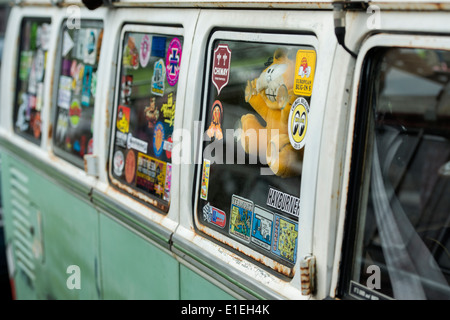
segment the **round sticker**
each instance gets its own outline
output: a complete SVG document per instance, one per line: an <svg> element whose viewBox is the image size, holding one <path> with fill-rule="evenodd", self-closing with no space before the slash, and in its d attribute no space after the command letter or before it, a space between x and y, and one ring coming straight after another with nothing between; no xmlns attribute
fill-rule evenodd
<svg viewBox="0 0 450 320"><path fill-rule="evenodd" d="M136 159L135 154L133 150L129 150L126 156L125 165L125 178L128 183L131 184L134 182L136 167Z"/></svg>
<svg viewBox="0 0 450 320"><path fill-rule="evenodd" d="M298 150L304 147L305 143L305 137L307 132L308 122L309 107L308 103L305 99L300 97L296 99L292 105L290 110L288 123L289 127L289 138L290 142L294 149Z"/></svg>
<svg viewBox="0 0 450 320"><path fill-rule="evenodd" d="M74 99L71 104L70 106L69 113L69 117L70 123L75 129L78 125L80 120L81 114L81 108L78 100L76 99Z"/></svg>
<svg viewBox="0 0 450 320"><path fill-rule="evenodd" d="M120 176L122 175L125 164L125 161L124 156L122 151L118 150L117 150L114 155L113 160L114 175Z"/></svg>
<svg viewBox="0 0 450 320"><path fill-rule="evenodd" d="M180 69L180 64L182 51L181 44L180 40L177 38L173 38L169 45L167 52L166 59L166 72L167 80L170 86L174 86L177 83Z"/></svg>

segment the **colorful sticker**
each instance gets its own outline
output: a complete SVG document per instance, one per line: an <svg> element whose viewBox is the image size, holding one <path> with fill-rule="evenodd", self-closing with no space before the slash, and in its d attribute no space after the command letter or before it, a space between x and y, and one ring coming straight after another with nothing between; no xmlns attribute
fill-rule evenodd
<svg viewBox="0 0 450 320"><path fill-rule="evenodd" d="M153 149L155 156L159 157L162 154L165 135L165 133L164 128L161 122L158 122L155 127L153 135Z"/></svg>
<svg viewBox="0 0 450 320"><path fill-rule="evenodd" d="M125 160L123 152L119 150L117 150L114 155L113 160L113 166L114 174L118 176L120 176L122 175L125 164Z"/></svg>
<svg viewBox="0 0 450 320"><path fill-rule="evenodd" d="M221 210L210 205L210 203L207 203L203 208L203 219L209 223L213 224L221 228L224 228L226 224L226 216L225 212Z"/></svg>
<svg viewBox="0 0 450 320"><path fill-rule="evenodd" d="M313 50L298 50L296 57L295 75L294 82L294 95L300 95L309 97L312 93L315 72L316 56L316 52Z"/></svg>
<svg viewBox="0 0 450 320"><path fill-rule="evenodd" d="M89 107L90 103L91 91L91 85L93 69L92 66L85 66L84 71L83 80L82 91L81 102L83 106L88 107Z"/></svg>
<svg viewBox="0 0 450 320"><path fill-rule="evenodd" d="M300 210L300 198L294 196L280 191L270 187L269 190L266 202L267 206L274 208L280 211L298 218Z"/></svg>
<svg viewBox="0 0 450 320"><path fill-rule="evenodd" d="M149 156L142 153L138 153L137 169L136 174L136 187L137 187L147 192L155 194L162 198L164 197L165 190L166 172L166 162L164 162Z"/></svg>
<svg viewBox="0 0 450 320"><path fill-rule="evenodd" d="M22 92L21 97L21 101L22 101L18 109L17 117L15 125L20 131L24 131L28 130L29 126L28 122L29 118L27 117L28 103L29 98L28 94Z"/></svg>
<svg viewBox="0 0 450 320"><path fill-rule="evenodd" d="M130 67L136 70L139 66L139 55L138 51L136 47L135 40L132 36L128 37L127 44L124 49L122 63L124 67Z"/></svg>
<svg viewBox="0 0 450 320"><path fill-rule="evenodd" d="M128 134L118 131L116 131L115 138L115 144L123 148L127 148Z"/></svg>
<svg viewBox="0 0 450 320"><path fill-rule="evenodd" d="M157 36L153 36L152 38L151 51L151 56L164 58L165 56L166 37Z"/></svg>
<svg viewBox="0 0 450 320"><path fill-rule="evenodd" d="M69 125L69 119L68 112L65 110L60 110L58 114L58 118L57 121L55 138L57 143L59 144L63 142L66 136Z"/></svg>
<svg viewBox="0 0 450 320"><path fill-rule="evenodd" d="M85 33L86 39L85 37L86 44L84 47L84 63L94 65L96 64L97 54L97 46L98 30L96 29L86 29L86 35Z"/></svg>
<svg viewBox="0 0 450 320"><path fill-rule="evenodd" d="M129 131L130 117L130 108L120 105L119 105L118 109L117 122L117 126L118 130L124 133L128 133Z"/></svg>
<svg viewBox="0 0 450 320"><path fill-rule="evenodd" d="M19 76L20 80L25 81L27 81L31 70L33 59L33 52L31 51L22 51L20 55L20 59Z"/></svg>
<svg viewBox="0 0 450 320"><path fill-rule="evenodd" d="M278 215L275 215L274 219L273 238L272 249L272 253L294 264L296 263L297 250L298 224L293 221Z"/></svg>
<svg viewBox="0 0 450 320"><path fill-rule="evenodd" d="M142 39L140 45L140 54L139 52L140 63L142 67L146 67L149 61L150 57L150 46L151 44L149 36L146 33Z"/></svg>
<svg viewBox="0 0 450 320"><path fill-rule="evenodd" d="M131 184L134 182L136 169L136 158L135 154L133 150L128 150L125 161L125 178L127 182L127 183Z"/></svg>
<svg viewBox="0 0 450 320"><path fill-rule="evenodd" d="M160 114L160 110L159 109L156 105L156 98L151 96L149 106L146 106L144 110L145 117L148 122L148 128L150 129L154 129L156 123L159 118Z"/></svg>
<svg viewBox="0 0 450 320"><path fill-rule="evenodd" d="M71 98L71 92L72 80L73 79L68 76L62 76L64 75L60 76L60 77L58 93L57 105L62 108L64 109L68 109L70 108Z"/></svg>
<svg viewBox="0 0 450 320"><path fill-rule="evenodd" d="M132 87L133 77L132 75L124 75L123 77L122 75L121 88L121 100L123 104L129 104L132 91Z"/></svg>
<svg viewBox="0 0 450 320"><path fill-rule="evenodd" d="M72 127L76 128L78 125L80 120L81 114L81 107L79 101L76 99L74 99L71 104L70 106L69 113L69 120Z"/></svg>
<svg viewBox="0 0 450 320"><path fill-rule="evenodd" d="M274 217L272 213L258 206L255 206L254 211L252 223L252 233L251 242L262 248L263 248L269 251L271 246L272 238L273 221Z"/></svg>
<svg viewBox="0 0 450 320"><path fill-rule="evenodd" d="M212 75L212 81L217 90L219 95L221 91L228 83L230 70L231 52L227 44L219 44L217 48L214 51L214 57Z"/></svg>
<svg viewBox="0 0 450 320"><path fill-rule="evenodd" d="M37 139L39 139L41 134L41 121L40 112L36 112L32 114L30 120L30 125L32 129L33 133L33 136Z"/></svg>
<svg viewBox="0 0 450 320"><path fill-rule="evenodd" d="M309 104L304 98L300 97L295 100L291 107L289 115L288 123L289 129L288 127L289 138L290 142L294 149L298 150L304 147L305 143L305 137L307 133L308 126Z"/></svg>
<svg viewBox="0 0 450 320"><path fill-rule="evenodd" d="M210 168L210 160L206 159L204 159L203 162L202 178L201 185L201 199L206 200L207 200L209 184Z"/></svg>
<svg viewBox="0 0 450 320"><path fill-rule="evenodd" d="M164 141L163 150L165 151L166 155L166 156L169 160L171 157L171 156L173 145L172 137L170 136Z"/></svg>
<svg viewBox="0 0 450 320"><path fill-rule="evenodd" d="M164 199L165 201L169 201L170 199L171 181L172 177L172 165L169 163L167 163L166 168L166 176L164 192Z"/></svg>
<svg viewBox="0 0 450 320"><path fill-rule="evenodd" d="M215 137L215 139L220 140L223 138L223 134L221 126L222 125L223 115L223 108L221 102L218 100L216 100L213 105L211 109L210 117L211 121L210 125L207 131L207 135L211 138Z"/></svg>
<svg viewBox="0 0 450 320"><path fill-rule="evenodd" d="M35 78L37 82L42 82L43 80L45 68L45 54L43 50L39 49L38 49L36 53L35 60Z"/></svg>
<svg viewBox="0 0 450 320"><path fill-rule="evenodd" d="M167 80L170 86L176 85L179 76L180 68L180 64L182 52L182 48L180 40L177 38L173 38L169 45L167 52L166 59L166 72Z"/></svg>
<svg viewBox="0 0 450 320"><path fill-rule="evenodd" d="M170 93L167 98L167 103L164 103L161 108L161 112L162 112L165 119L164 121L172 127L174 125L175 107L175 102L173 98L173 93Z"/></svg>
<svg viewBox="0 0 450 320"><path fill-rule="evenodd" d="M232 198L230 213L230 218L229 231L230 235L234 236L244 241L249 242L251 234L251 225L253 213L253 202L247 199L243 198L233 195Z"/></svg>
<svg viewBox="0 0 450 320"><path fill-rule="evenodd" d="M164 84L166 76L164 63L163 59L158 59L154 64L154 69L152 79L151 92L156 95L161 96L165 95L164 94Z"/></svg>

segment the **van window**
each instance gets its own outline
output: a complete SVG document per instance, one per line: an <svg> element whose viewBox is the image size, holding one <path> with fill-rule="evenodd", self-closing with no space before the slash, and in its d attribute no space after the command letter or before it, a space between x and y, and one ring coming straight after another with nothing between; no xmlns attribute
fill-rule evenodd
<svg viewBox="0 0 450 320"><path fill-rule="evenodd" d="M61 35L60 51L57 60L59 71L56 79L57 83L54 102L55 114L53 137L53 142L56 154L80 167L83 167L83 155L92 153L93 139L93 120L97 79L97 71L102 41L103 32L102 23L95 21L81 21L81 28L74 28L64 23Z"/></svg>
<svg viewBox="0 0 450 320"><path fill-rule="evenodd" d="M39 144L41 140L41 112L44 101L44 79L46 70L47 52L49 48L50 34L50 19L34 18L25 18L22 22L21 26L18 63L16 96L15 100L13 118L14 128L15 132L21 135L34 143Z"/></svg>
<svg viewBox="0 0 450 320"><path fill-rule="evenodd" d="M312 46L291 44L297 41L282 43L279 36L272 38L268 42L241 40L235 33L226 33L237 39L222 38L217 35L211 42L209 52L209 72L206 79L206 94L203 105L204 119L204 130L201 157L199 161L195 219L198 228L209 235L249 255L256 251L263 261L270 257L272 268L274 260L290 268L296 263L298 246L300 202L300 187L305 140L315 70L316 52Z"/></svg>
<svg viewBox="0 0 450 320"><path fill-rule="evenodd" d="M114 141L112 145L111 164L111 178L115 185L134 194L138 193L145 196L145 200L164 213L168 213L170 202L170 194L172 174L172 135L174 127L178 81L182 58L183 36L174 34L161 34L126 31L123 37L118 84L118 91L115 110Z"/></svg>
<svg viewBox="0 0 450 320"><path fill-rule="evenodd" d="M356 218L357 224L348 293L357 298L436 299L450 299L450 203L448 195L450 191L450 81L449 69L450 63L450 52L439 50L400 48L385 49L373 49L368 57L365 70L366 76L362 84L366 91L360 102L361 106L367 108L365 139L358 150L364 150L362 163L368 164L361 171L361 178L352 182L360 194Z"/></svg>

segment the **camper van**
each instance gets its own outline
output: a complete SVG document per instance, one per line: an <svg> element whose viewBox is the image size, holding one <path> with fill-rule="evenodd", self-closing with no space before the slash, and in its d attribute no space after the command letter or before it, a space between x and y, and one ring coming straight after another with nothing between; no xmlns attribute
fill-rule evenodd
<svg viewBox="0 0 450 320"><path fill-rule="evenodd" d="M4 42L1 73L0 135L1 185L6 253L11 290L15 299L154 300L314 300L450 299L450 86L450 1L305 1L109 0L97 3L87 0L17 0L11 7Z"/></svg>

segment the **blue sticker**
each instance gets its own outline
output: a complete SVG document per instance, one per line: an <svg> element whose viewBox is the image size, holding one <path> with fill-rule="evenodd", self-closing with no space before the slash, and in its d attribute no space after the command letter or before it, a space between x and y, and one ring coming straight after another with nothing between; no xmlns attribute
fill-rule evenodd
<svg viewBox="0 0 450 320"><path fill-rule="evenodd" d="M154 35L152 39L151 56L159 57L163 58L166 54L165 50L166 44L166 37L155 36Z"/></svg>
<svg viewBox="0 0 450 320"><path fill-rule="evenodd" d="M158 122L155 127L153 137L153 149L155 156L159 157L162 153L163 149L165 134L164 127L162 123Z"/></svg>
<svg viewBox="0 0 450 320"><path fill-rule="evenodd" d="M84 71L83 80L82 91L81 104L86 107L90 106L91 86L93 69L92 66L90 66L86 65Z"/></svg>
<svg viewBox="0 0 450 320"><path fill-rule="evenodd" d="M270 251L271 244L272 240L273 222L274 217L273 213L270 212L258 206L255 206L253 215L252 228L252 235L251 242L258 246Z"/></svg>
<svg viewBox="0 0 450 320"><path fill-rule="evenodd" d="M278 215L274 216L273 232L272 253L282 258L283 259L295 264L296 260L297 253L298 223L296 222Z"/></svg>

